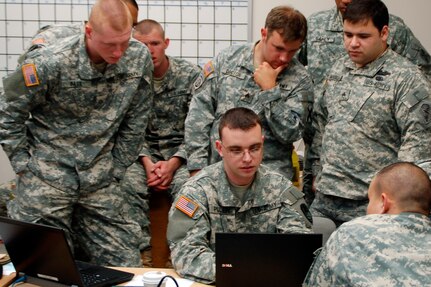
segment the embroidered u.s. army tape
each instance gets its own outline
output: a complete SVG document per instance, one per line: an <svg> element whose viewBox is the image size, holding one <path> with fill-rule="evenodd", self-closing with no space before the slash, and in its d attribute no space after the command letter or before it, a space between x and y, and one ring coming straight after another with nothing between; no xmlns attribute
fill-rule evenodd
<svg viewBox="0 0 431 287"><path fill-rule="evenodd" d="M198 208L198 205L194 202L188 198L184 196L181 196L177 202L175 207L179 210L186 214L187 216L192 217Z"/></svg>
<svg viewBox="0 0 431 287"><path fill-rule="evenodd" d="M34 64L30 63L22 66L22 71L25 82L25 84L27 87L39 85L39 80L37 75L36 68Z"/></svg>

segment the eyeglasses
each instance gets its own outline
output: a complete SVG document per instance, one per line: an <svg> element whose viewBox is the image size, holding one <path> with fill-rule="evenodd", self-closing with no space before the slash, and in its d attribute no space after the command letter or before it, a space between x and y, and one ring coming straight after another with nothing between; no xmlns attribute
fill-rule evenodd
<svg viewBox="0 0 431 287"><path fill-rule="evenodd" d="M226 147L221 141L221 145L227 150L228 154L235 158L242 158L245 156L246 152L252 157L256 157L259 156L262 150L263 146L261 143L252 145L249 148L245 149L236 146L232 147Z"/></svg>

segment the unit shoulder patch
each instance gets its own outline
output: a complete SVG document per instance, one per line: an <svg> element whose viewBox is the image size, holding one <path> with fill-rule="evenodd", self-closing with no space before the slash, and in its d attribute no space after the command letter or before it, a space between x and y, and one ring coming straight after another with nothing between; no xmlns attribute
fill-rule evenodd
<svg viewBox="0 0 431 287"><path fill-rule="evenodd" d="M178 200L175 207L179 210L183 212L185 214L190 217L193 217L194 214L198 208L199 207L195 202L188 198L182 195Z"/></svg>
<svg viewBox="0 0 431 287"><path fill-rule="evenodd" d="M431 102L427 101L425 101L421 104L420 108L420 112L421 118L422 123L427 127L431 127Z"/></svg>
<svg viewBox="0 0 431 287"><path fill-rule="evenodd" d="M193 86L195 90L199 89L202 85L204 81L204 75L201 73L196 79L193 85Z"/></svg>
<svg viewBox="0 0 431 287"><path fill-rule="evenodd" d="M25 82L25 85L28 87L35 86L39 85L39 80L37 75L36 68L34 64L30 63L31 64L26 64L22 66L22 71Z"/></svg>
<svg viewBox="0 0 431 287"><path fill-rule="evenodd" d="M203 70L205 78L206 78L211 74L214 72L214 67L212 61L209 61L203 68Z"/></svg>

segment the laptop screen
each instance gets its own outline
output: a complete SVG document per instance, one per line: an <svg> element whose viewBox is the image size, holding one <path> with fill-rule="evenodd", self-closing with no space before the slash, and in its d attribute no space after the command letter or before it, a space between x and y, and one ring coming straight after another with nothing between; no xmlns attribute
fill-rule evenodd
<svg viewBox="0 0 431 287"><path fill-rule="evenodd" d="M216 233L216 287L251 286L301 286L306 274L314 259L313 252L322 246L322 234L290 234L256 233Z"/></svg>
<svg viewBox="0 0 431 287"><path fill-rule="evenodd" d="M21 272L29 276L60 282L69 285L76 285L83 286L79 273L69 247L65 238L64 231L58 228L15 220L1 217L0 220L0 236L2 237L8 253L14 265L17 272Z"/></svg>

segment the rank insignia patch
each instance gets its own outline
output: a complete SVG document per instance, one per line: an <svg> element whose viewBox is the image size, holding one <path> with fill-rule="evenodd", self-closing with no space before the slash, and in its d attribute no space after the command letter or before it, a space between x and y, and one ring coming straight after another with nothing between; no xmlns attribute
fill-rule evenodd
<svg viewBox="0 0 431 287"><path fill-rule="evenodd" d="M39 80L37 74L36 69L34 64L27 64L22 66L22 71L25 82L25 84L27 87L39 85Z"/></svg>
<svg viewBox="0 0 431 287"><path fill-rule="evenodd" d="M184 196L181 196L177 202L176 204L176 208L178 209L187 215L187 216L192 217L198 208L198 206L196 203Z"/></svg>

